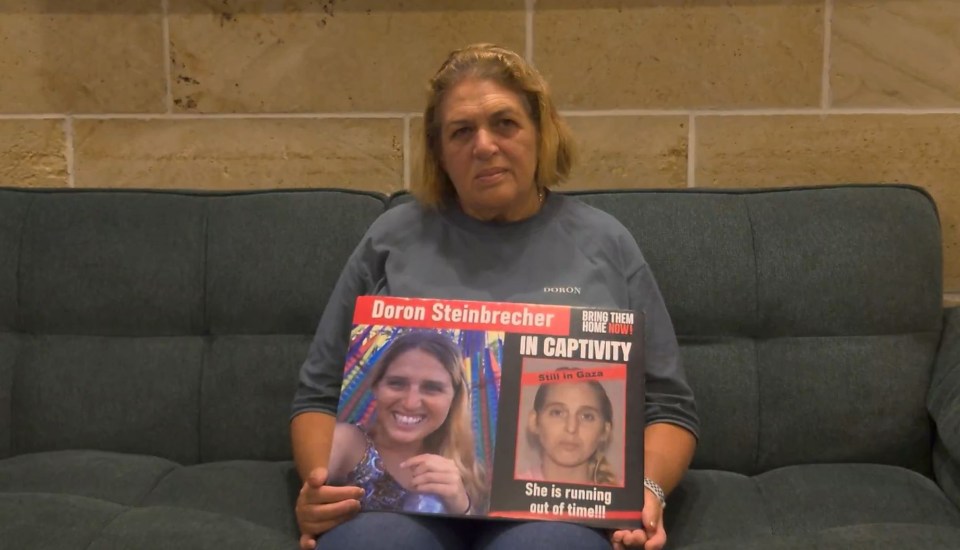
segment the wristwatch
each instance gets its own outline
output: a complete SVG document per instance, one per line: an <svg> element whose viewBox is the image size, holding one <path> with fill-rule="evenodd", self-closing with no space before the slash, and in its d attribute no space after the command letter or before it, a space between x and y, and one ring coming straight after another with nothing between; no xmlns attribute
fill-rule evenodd
<svg viewBox="0 0 960 550"><path fill-rule="evenodd" d="M649 478L645 477L643 483L645 488L650 490L658 499L661 505L661 509L665 509L666 505L665 498L665 494L663 490L659 484Z"/></svg>

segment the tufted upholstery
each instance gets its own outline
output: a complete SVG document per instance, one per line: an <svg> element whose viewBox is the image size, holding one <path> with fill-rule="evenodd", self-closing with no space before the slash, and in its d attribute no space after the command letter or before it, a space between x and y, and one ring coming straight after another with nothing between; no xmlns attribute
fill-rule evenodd
<svg viewBox="0 0 960 550"><path fill-rule="evenodd" d="M68 544L87 548L296 548L292 502L300 485L290 462L287 421L297 373L324 304L347 256L375 216L406 197L333 190L216 193L0 189L0 548L46 548ZM671 497L666 518L671 548L799 548L815 541L823 547L852 548L923 542L925 548L960 548L960 439L960 315L942 308L940 230L933 202L917 188L891 185L749 191L629 191L572 193L619 218L634 233L657 278L675 323L702 419L702 436L691 472Z"/></svg>

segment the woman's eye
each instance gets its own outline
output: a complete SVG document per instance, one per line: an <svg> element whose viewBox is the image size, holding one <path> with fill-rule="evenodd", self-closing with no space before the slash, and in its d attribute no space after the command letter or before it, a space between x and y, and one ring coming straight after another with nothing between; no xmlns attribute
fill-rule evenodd
<svg viewBox="0 0 960 550"><path fill-rule="evenodd" d="M462 137L466 135L468 130L470 130L466 127L462 127L455 130L451 133L451 138L457 138Z"/></svg>
<svg viewBox="0 0 960 550"><path fill-rule="evenodd" d="M387 386L392 389L401 389L405 387L405 383L403 381L399 380L388 380L387 382Z"/></svg>
<svg viewBox="0 0 960 550"><path fill-rule="evenodd" d="M557 418L560 417L564 416L565 412L563 409L559 408L552 408L547 411L548 416Z"/></svg>
<svg viewBox="0 0 960 550"><path fill-rule="evenodd" d="M442 386L434 385L430 384L426 384L421 387L421 392L428 394L437 394L442 393L443 389Z"/></svg>
<svg viewBox="0 0 960 550"><path fill-rule="evenodd" d="M589 422L594 422L597 418L595 414L590 412L582 413L581 417L584 421Z"/></svg>

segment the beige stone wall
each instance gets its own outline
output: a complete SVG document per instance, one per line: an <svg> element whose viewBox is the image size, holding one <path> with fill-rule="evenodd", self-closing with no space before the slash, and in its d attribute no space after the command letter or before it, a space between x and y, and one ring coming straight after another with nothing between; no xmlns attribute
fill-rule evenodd
<svg viewBox="0 0 960 550"><path fill-rule="evenodd" d="M334 186L393 191L408 185L425 81L450 49L474 41L494 41L522 52L545 73L579 140L583 157L567 187L755 187L848 182L909 182L925 187L938 201L943 223L947 301L960 300L960 1L942 0L2 0L0 12L0 185L54 187L256 188Z"/></svg>

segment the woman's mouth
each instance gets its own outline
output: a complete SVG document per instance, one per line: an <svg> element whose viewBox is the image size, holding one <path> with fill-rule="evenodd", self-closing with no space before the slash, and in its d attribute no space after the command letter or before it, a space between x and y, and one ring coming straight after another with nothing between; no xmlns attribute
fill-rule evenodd
<svg viewBox="0 0 960 550"><path fill-rule="evenodd" d="M489 169L483 170L477 173L475 179L481 183L493 183L498 181L508 170L500 168L498 169Z"/></svg>
<svg viewBox="0 0 960 550"><path fill-rule="evenodd" d="M404 415L397 413L393 413L393 416L397 424L404 427L415 426L422 422L426 418L425 415Z"/></svg>

